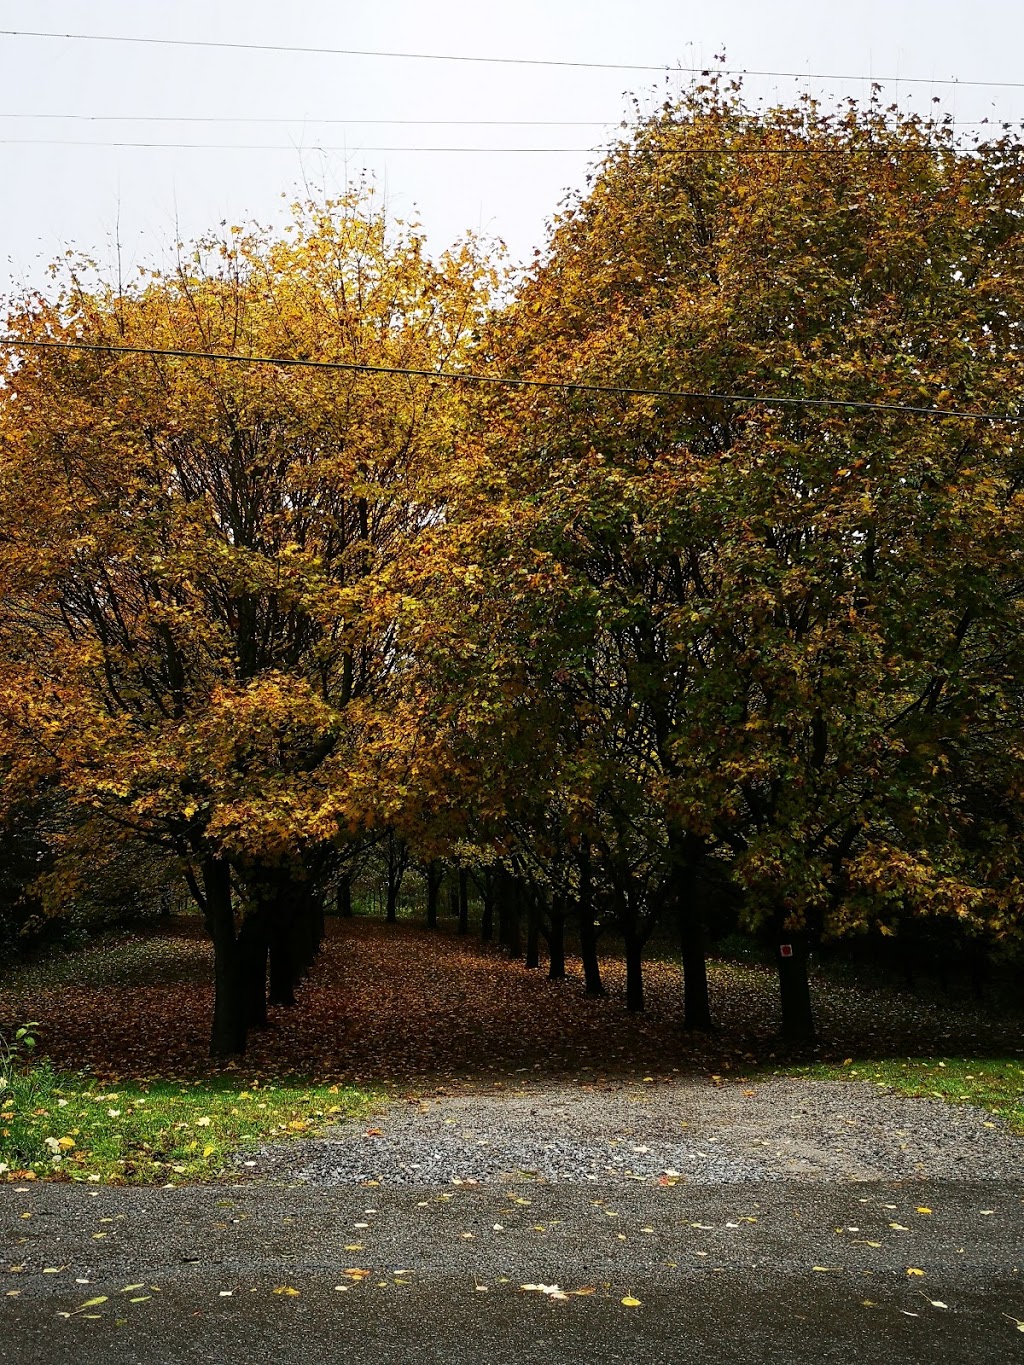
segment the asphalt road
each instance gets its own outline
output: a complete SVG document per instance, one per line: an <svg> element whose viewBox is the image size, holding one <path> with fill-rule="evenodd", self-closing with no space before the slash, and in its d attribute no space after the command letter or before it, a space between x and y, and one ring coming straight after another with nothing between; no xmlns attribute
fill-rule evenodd
<svg viewBox="0 0 1024 1365"><path fill-rule="evenodd" d="M505 1184L414 1188L230 1186L121 1190L77 1185L29 1185L0 1187L0 1361L28 1365L62 1362L247 1365L344 1361L348 1365L570 1362L851 1362L1024 1362L1024 1284L1024 1177L1019 1181L801 1183L784 1181L708 1186Z"/></svg>

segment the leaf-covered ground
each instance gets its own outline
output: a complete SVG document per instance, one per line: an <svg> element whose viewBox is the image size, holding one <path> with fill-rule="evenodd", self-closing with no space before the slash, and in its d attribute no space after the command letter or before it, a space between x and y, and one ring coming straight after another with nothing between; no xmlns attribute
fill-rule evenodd
<svg viewBox="0 0 1024 1365"><path fill-rule="evenodd" d="M531 1071L555 1075L712 1070L781 1060L776 1041L777 992L773 971L756 965L714 961L710 977L718 1032L710 1038L683 1032L681 971L672 960L651 960L646 967L647 1010L632 1016L624 1008L624 969L612 955L601 963L609 996L598 1001L583 998L580 965L570 957L568 981L552 982L471 938L360 918L330 921L325 946L293 1009L271 1009L271 1028L254 1034L240 1072L250 1079L302 1074L326 1083L402 1086L488 1078ZM0 1032L27 1020L38 1021L39 1051L62 1071L85 1069L105 1081L210 1075L206 1053L211 1005L211 951L198 919L180 918L153 932L112 938L68 956L21 970L0 987ZM892 1056L1001 1056L1020 1052L1020 1023L964 1008L948 1008L888 989L875 991L818 977L814 987L823 1061Z"/></svg>

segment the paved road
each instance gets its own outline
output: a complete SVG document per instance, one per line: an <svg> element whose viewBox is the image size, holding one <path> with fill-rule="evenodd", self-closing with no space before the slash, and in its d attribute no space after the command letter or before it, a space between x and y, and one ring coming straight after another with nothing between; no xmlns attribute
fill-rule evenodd
<svg viewBox="0 0 1024 1365"><path fill-rule="evenodd" d="M101 1360L113 1365L343 1361L348 1365L538 1362L802 1362L1024 1362L1024 1335L1010 1318L1024 1319L1024 1177L1020 1181L803 1183L787 1182L701 1186L504 1184L415 1188L230 1186L146 1190L32 1185L0 1188L0 1361L28 1365ZM523 1285L594 1291L561 1298Z"/></svg>

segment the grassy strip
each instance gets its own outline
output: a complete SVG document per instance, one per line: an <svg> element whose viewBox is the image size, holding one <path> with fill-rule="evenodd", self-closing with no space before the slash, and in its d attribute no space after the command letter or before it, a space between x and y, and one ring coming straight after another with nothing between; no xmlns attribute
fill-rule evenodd
<svg viewBox="0 0 1024 1365"><path fill-rule="evenodd" d="M213 1180L224 1173L240 1174L229 1158L267 1140L317 1135L333 1122L367 1113L380 1096L350 1087L293 1082L253 1083L247 1088L236 1079L217 1078L191 1083L159 1079L110 1084L85 1077L56 1073L45 1061L12 1075L0 1109L0 1179L57 1179L116 1184L178 1183Z"/></svg>
<svg viewBox="0 0 1024 1365"><path fill-rule="evenodd" d="M958 1104L970 1104L987 1110L1004 1121L1011 1130L1024 1135L1024 1056L983 1059L964 1057L848 1060L841 1065L817 1064L792 1068L787 1074L832 1080L842 1079L866 1081L887 1086L907 1096L936 1098Z"/></svg>

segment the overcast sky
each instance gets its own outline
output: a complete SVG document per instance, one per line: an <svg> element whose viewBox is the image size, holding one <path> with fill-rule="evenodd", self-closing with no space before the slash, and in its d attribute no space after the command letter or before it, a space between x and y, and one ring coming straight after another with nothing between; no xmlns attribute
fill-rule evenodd
<svg viewBox="0 0 1024 1365"><path fill-rule="evenodd" d="M116 235L127 260L158 261L176 237L253 217L270 222L308 184L332 193L367 166L397 215L419 216L435 249L471 228L502 237L518 259L543 242L545 221L566 190L583 183L594 148L628 111L627 90L648 104L667 79L656 71L501 65L331 54L267 52L54 39L0 34L0 180L3 190L0 290L41 285L46 262L72 246L110 261ZM805 73L800 77L749 76L749 94L787 102L805 88L830 98L867 92L865 81L822 80L820 73L903 78L887 88L891 97L924 111L935 94L958 120L1024 119L1024 69L1024 5L1015 0L751 0L515 0L358 0L160 0L0 0L0 29L674 67L701 67L723 50L730 68ZM568 149L555 151L370 151L402 147ZM204 144L196 149L97 146L112 142ZM486 120L569 121L563 126L495 126ZM668 77L670 90L689 77Z"/></svg>

